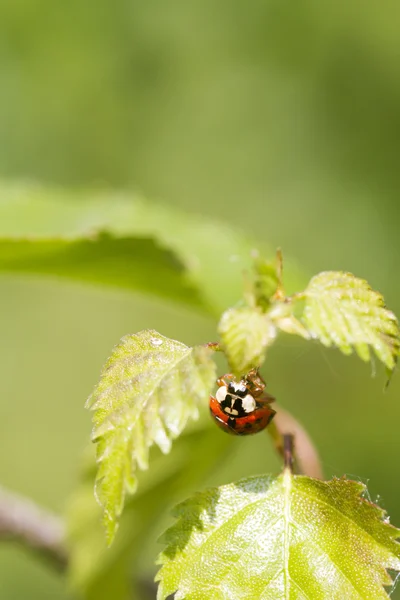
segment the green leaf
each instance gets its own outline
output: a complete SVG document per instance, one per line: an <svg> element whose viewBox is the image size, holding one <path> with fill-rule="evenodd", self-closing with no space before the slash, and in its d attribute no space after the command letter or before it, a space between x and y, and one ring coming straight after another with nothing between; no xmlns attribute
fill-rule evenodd
<svg viewBox="0 0 400 600"><path fill-rule="evenodd" d="M287 333L298 335L308 340L312 337L310 333L292 312L295 306L289 299L274 301L268 313L268 317L271 321L278 329Z"/></svg>
<svg viewBox="0 0 400 600"><path fill-rule="evenodd" d="M400 345L400 332L398 322L394 314L386 308L381 294L372 290L367 282L349 273L341 272L324 272L312 278L305 292L298 295L298 299L304 302L304 308L300 319L313 338L318 339L326 346L336 345L344 354L351 354L353 347L361 359L365 361L370 360L370 347L389 370L393 370L399 353Z"/></svg>
<svg viewBox="0 0 400 600"><path fill-rule="evenodd" d="M188 283L185 266L174 253L161 247L154 239L116 238L105 233L78 239L68 240L55 239L43 240L0 240L0 271L12 273L32 273L46 275L57 275L84 282L132 289L193 306L204 311L205 307L203 299L198 291Z"/></svg>
<svg viewBox="0 0 400 600"><path fill-rule="evenodd" d="M263 257L257 256L254 261L254 269L255 273L254 290L255 304L265 310L266 310L270 307L272 298L277 291L281 283L277 267L277 265L266 260Z"/></svg>
<svg viewBox="0 0 400 600"><path fill-rule="evenodd" d="M70 501L67 516L69 557L70 555L68 576L72 588L86 600L136 600L134 580L137 575L137 562L142 559L144 547L155 540L160 530L160 520L171 505L195 489L209 471L215 464L215 456L223 456L234 440L229 436L217 434L209 419L191 432L185 431L175 442L172 453L168 457L153 449L152 454L152 468L146 472L139 474L140 480L137 494L127 499L125 510L121 518L120 531L111 548L107 548L101 521L101 509L96 503L93 496L93 484L95 476L95 462L92 451L87 458L81 482Z"/></svg>
<svg viewBox="0 0 400 600"><path fill-rule="evenodd" d="M254 246L241 231L222 223L195 214L185 213L166 205L148 202L136 194L101 191L47 189L37 185L11 185L4 183L0 187L0 271L53 275L126 288L170 298L218 315L223 310L236 302L241 295L243 272L251 267Z"/></svg>
<svg viewBox="0 0 400 600"><path fill-rule="evenodd" d="M167 338L152 330L147 330L136 334L125 336L113 351L103 370L100 381L86 405L94 411L93 419L94 427L92 439L97 443L97 454L98 470L96 482L96 495L104 511L104 521L108 543L112 542L117 526L118 518L122 513L126 492L134 493L137 485L136 468L148 469L149 449L155 443L165 453L170 452L172 440L180 434L190 418L197 419L199 403L207 399L215 379L215 365L210 356L210 349L203 347L190 348L179 342Z"/></svg>
<svg viewBox="0 0 400 600"><path fill-rule="evenodd" d="M175 600L192 600L206 598L217 600L232 598L244 600L307 600L376 600L389 598L383 587L393 583L386 569L400 571L400 531L388 524L385 512L362 497L366 489L363 484L343 479L324 482L303 476L292 476L288 470L282 475L274 479L267 477L254 477L199 494L178 506L175 512L178 521L165 534L166 547L159 560L162 566L157 577L160 582L157 600L162 600L175 592Z"/></svg>
<svg viewBox="0 0 400 600"><path fill-rule="evenodd" d="M276 334L276 328L266 315L262 314L258 308L246 307L229 309L222 315L219 325L218 330L221 337L222 347L227 357L232 372L240 376L247 373L251 368L260 366L264 360L267 347L274 341Z"/></svg>

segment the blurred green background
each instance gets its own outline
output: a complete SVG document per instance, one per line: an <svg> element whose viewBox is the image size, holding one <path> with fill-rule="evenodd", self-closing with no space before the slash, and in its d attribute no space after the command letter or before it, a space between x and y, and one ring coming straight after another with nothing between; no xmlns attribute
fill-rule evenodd
<svg viewBox="0 0 400 600"><path fill-rule="evenodd" d="M294 258L307 275L326 269L345 269L365 278L385 295L389 307L400 315L399 249L400 133L400 7L394 0L370 3L353 0L347 2L228 0L120 1L1 0L0 13L0 175L12 180L31 180L68 186L80 184L134 188L161 202L228 221ZM188 343L215 339L215 322L190 311L133 294L42 278L1 276L0 283L0 483L29 496L58 512L63 510L78 478L80 459L92 426L83 405L113 344L124 334L149 327ZM346 474L369 483L370 492L390 513L392 522L400 526L399 375L395 376L387 394L383 394L383 369L372 379L369 365L283 335L270 353L265 370L271 392L304 423L319 448L326 476ZM72 599L62 579L20 549L4 544L0 546L0 598L5 600ZM242 440L233 460L209 479L218 484L251 473L278 469L278 463L264 440ZM151 569L143 560L143 572Z"/></svg>

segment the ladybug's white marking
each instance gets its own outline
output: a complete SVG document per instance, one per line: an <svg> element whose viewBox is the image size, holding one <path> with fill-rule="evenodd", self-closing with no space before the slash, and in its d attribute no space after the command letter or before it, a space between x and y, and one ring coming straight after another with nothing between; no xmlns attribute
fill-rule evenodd
<svg viewBox="0 0 400 600"><path fill-rule="evenodd" d="M236 416L240 413L235 409L227 407L224 407L224 412L225 412L234 416Z"/></svg>
<svg viewBox="0 0 400 600"><path fill-rule="evenodd" d="M232 382L231 385L233 388L235 392L242 392L242 393L246 391L247 389L245 385L241 383L238 383Z"/></svg>
<svg viewBox="0 0 400 600"><path fill-rule="evenodd" d="M216 393L216 398L218 402L223 402L221 401L225 400L227 393L227 388L226 386L222 386L220 387L219 387Z"/></svg>
<svg viewBox="0 0 400 600"><path fill-rule="evenodd" d="M252 395L248 394L242 400L242 405L243 409L246 413L250 413L254 411L256 408L256 404L255 400Z"/></svg>

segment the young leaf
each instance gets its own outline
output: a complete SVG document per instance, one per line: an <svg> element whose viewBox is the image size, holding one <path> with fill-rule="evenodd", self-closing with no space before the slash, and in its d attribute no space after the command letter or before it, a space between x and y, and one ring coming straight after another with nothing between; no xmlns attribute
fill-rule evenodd
<svg viewBox="0 0 400 600"><path fill-rule="evenodd" d="M97 443L97 454L98 470L96 482L96 495L104 510L104 520L108 543L112 542L116 530L118 518L122 512L126 491L134 493L137 482L135 472L137 467L143 470L148 468L149 448L156 443L165 454L170 451L171 441L179 435L189 419L198 417L198 405L208 397L215 378L215 366L210 357L210 349L203 347L190 348L179 342L167 338L152 330L147 330L136 334L125 336L113 351L103 370L100 381L86 405L94 411L93 421L94 427L92 439Z"/></svg>
<svg viewBox="0 0 400 600"><path fill-rule="evenodd" d="M304 309L300 319L313 338L319 339L325 346L336 345L344 354L351 354L353 347L361 359L367 362L370 358L370 346L379 358L389 370L393 370L399 353L400 345L400 332L398 322L394 314L385 307L384 300L380 293L373 291L367 282L348 273L342 272L324 272L312 278L304 293L300 294L296 297L304 302Z"/></svg>
<svg viewBox="0 0 400 600"><path fill-rule="evenodd" d="M267 477L254 477L199 494L178 506L175 513L179 521L165 533L166 547L159 560L162 565L157 577L160 582L157 600L162 600L175 592L175 600L200 598L253 600L257 598L265 600L311 599L316 600L376 600L388 598L383 587L393 584L387 570L400 570L400 545L397 541L400 531L388 524L384 511L364 499L365 485L344 479L323 482L303 476L292 476L288 470L282 475L274 479Z"/></svg>
<svg viewBox="0 0 400 600"><path fill-rule="evenodd" d="M255 304L260 307L265 311L270 307L272 299L278 288L282 283L280 279L280 272L278 273L277 265L266 260L263 257L257 256L254 261L254 270L255 274L254 291Z"/></svg>
<svg viewBox="0 0 400 600"><path fill-rule="evenodd" d="M229 309L223 313L218 329L221 337L222 347L226 355L231 368L232 372L240 376L248 372L251 368L260 366L264 360L267 347L274 341L276 334L276 328L266 315L262 314L259 309L250 307L237 308Z"/></svg>
<svg viewBox="0 0 400 600"><path fill-rule="evenodd" d="M287 333L298 335L308 340L312 337L310 333L293 313L295 306L290 300L286 299L283 301L279 300L273 303L270 310L268 312L268 317L275 326L278 329Z"/></svg>

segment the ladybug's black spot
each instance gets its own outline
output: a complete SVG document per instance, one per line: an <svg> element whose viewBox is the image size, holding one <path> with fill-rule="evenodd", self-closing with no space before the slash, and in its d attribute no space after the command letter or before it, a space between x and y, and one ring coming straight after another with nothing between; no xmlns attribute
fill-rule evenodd
<svg viewBox="0 0 400 600"><path fill-rule="evenodd" d="M248 391L246 387L243 385L236 385L232 383L229 383L228 388L228 392L232 395L238 397L243 398L247 395Z"/></svg>
<svg viewBox="0 0 400 600"><path fill-rule="evenodd" d="M244 409L243 403L244 399L234 394L228 393L225 397L220 403L221 408L225 414L230 415L232 419L235 419L248 416L249 412L248 407L248 401L246 405L247 410Z"/></svg>
<svg viewBox="0 0 400 600"><path fill-rule="evenodd" d="M252 428L252 424L250 423L246 423L245 426L246 429L250 429Z"/></svg>
<svg viewBox="0 0 400 600"><path fill-rule="evenodd" d="M230 418L238 418L243 417L248 415L248 412L245 411L243 405L243 399L235 394L228 393L223 401L220 402L220 406L226 414L235 415Z"/></svg>
<svg viewBox="0 0 400 600"><path fill-rule="evenodd" d="M233 397L229 394L227 394L225 398L220 404L221 407L224 412L230 412L225 410L226 408L231 409L231 406L233 402Z"/></svg>
<svg viewBox="0 0 400 600"><path fill-rule="evenodd" d="M240 390L236 391L236 395L241 398L243 398L247 395L248 391L247 389L243 389L245 390Z"/></svg>

